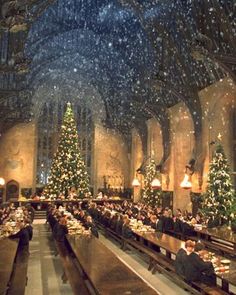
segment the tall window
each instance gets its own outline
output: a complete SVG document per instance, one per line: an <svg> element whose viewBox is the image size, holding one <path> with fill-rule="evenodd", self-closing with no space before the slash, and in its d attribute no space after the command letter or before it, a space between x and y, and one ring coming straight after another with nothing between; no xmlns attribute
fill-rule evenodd
<svg viewBox="0 0 236 295"><path fill-rule="evenodd" d="M38 123L38 141L37 164L37 175L36 180L37 186L46 184L49 174L53 156L57 149L57 145L59 137L63 118L66 108L66 103L62 101L55 102L48 102L43 105L39 118ZM91 111L87 107L81 106L78 104L74 104L73 108L78 129L80 146L80 149L86 165L89 175L91 175L91 165L94 128Z"/></svg>

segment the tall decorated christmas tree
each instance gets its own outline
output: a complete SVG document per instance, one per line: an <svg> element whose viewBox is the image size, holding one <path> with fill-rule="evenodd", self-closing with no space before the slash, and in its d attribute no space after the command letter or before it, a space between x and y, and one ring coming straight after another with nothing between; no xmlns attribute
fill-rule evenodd
<svg viewBox="0 0 236 295"><path fill-rule="evenodd" d="M161 201L160 198L161 193L160 188L153 187L153 181L156 177L156 165L154 160L152 159L151 159L149 164L146 167L144 179L144 187L142 197L142 201L151 206L159 206Z"/></svg>
<svg viewBox="0 0 236 295"><path fill-rule="evenodd" d="M75 188L77 192L77 197L79 198L90 197L89 186L89 179L84 162L80 153L78 135L73 112L70 103L67 104L67 109L65 113L61 130L57 151L54 156L47 185L46 186L43 193L45 197L49 197L52 195L58 195L59 193L66 194L71 188Z"/></svg>
<svg viewBox="0 0 236 295"><path fill-rule="evenodd" d="M208 183L207 190L203 198L202 211L206 218L210 218L211 222L213 222L213 225L218 225L229 222L231 218L232 214L232 207L235 203L235 195L233 189L230 175L230 171L227 159L224 152L223 146L218 142L216 148L210 167L208 177Z"/></svg>

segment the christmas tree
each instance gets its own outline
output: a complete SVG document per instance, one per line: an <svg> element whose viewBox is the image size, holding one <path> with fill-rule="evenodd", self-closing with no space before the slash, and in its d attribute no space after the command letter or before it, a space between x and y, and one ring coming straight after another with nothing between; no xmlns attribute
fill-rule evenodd
<svg viewBox="0 0 236 295"><path fill-rule="evenodd" d="M235 203L235 197L232 185L229 166L222 145L218 142L210 167L208 177L208 184L206 193L203 198L202 211L206 218L209 218L213 225L217 225L227 223L229 222L231 218L232 208Z"/></svg>
<svg viewBox="0 0 236 295"><path fill-rule="evenodd" d="M43 193L45 197L49 197L56 194L57 195L60 193L66 195L71 188L75 188L77 191L77 197L82 198L90 196L89 187L89 179L84 162L80 153L79 146L78 135L73 113L70 102L68 103L61 130L57 151L53 159L49 178L46 186Z"/></svg>
<svg viewBox="0 0 236 295"><path fill-rule="evenodd" d="M151 159L149 164L146 167L144 179L144 187L142 197L143 202L144 202L153 207L156 206L160 206L160 196L161 192L159 188L155 187L153 187L153 181L156 177L156 166L155 161Z"/></svg>

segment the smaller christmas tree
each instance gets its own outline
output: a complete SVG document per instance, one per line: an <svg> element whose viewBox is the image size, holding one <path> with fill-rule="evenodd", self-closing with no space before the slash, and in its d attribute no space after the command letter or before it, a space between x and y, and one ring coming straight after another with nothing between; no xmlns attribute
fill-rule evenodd
<svg viewBox="0 0 236 295"><path fill-rule="evenodd" d="M156 177L156 165L154 160L152 159L151 159L149 164L146 167L144 179L144 187L142 197L143 202L144 202L153 207L158 206L160 206L161 201L160 198L161 200L160 194L161 196L161 190L152 186L152 183L153 181Z"/></svg>
<svg viewBox="0 0 236 295"><path fill-rule="evenodd" d="M68 191L72 188L76 188L78 198L90 197L89 186L89 179L84 162L80 153L79 147L78 134L71 105L72 104L68 103L66 113L65 113L58 145L58 148L53 160L49 177L48 182L43 192L44 196L48 198L52 195L57 195L60 193L66 195Z"/></svg>
<svg viewBox="0 0 236 295"><path fill-rule="evenodd" d="M210 221L217 221L212 223L215 225L224 223L228 223L230 221L232 214L232 208L235 203L235 197L232 185L229 166L222 145L218 142L216 148L210 167L208 177L208 184L206 193L203 199L202 210L201 210L205 217L210 219Z"/></svg>

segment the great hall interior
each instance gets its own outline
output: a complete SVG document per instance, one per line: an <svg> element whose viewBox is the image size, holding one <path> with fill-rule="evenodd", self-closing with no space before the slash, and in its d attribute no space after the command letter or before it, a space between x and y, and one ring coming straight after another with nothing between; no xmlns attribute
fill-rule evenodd
<svg viewBox="0 0 236 295"><path fill-rule="evenodd" d="M0 295L58 295L62 294L91 295L135 295L236 294L236 70L236 0L0 0Z"/></svg>

